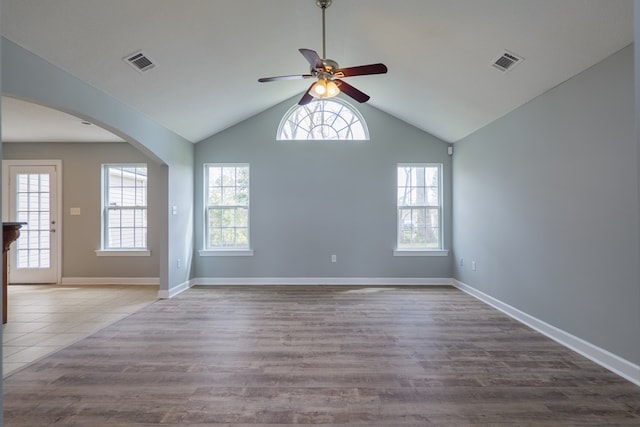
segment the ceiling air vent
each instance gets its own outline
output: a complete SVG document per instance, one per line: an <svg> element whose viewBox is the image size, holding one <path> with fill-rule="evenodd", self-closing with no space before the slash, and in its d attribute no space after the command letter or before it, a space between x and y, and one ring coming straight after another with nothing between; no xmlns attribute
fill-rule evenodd
<svg viewBox="0 0 640 427"><path fill-rule="evenodd" d="M492 66L504 72L508 71L515 67L518 64L524 60L522 57L513 53L508 51L504 51L500 57L492 63Z"/></svg>
<svg viewBox="0 0 640 427"><path fill-rule="evenodd" d="M143 72L147 71L155 67L155 65L151 59L145 55L140 51L129 55L123 59L138 71Z"/></svg>

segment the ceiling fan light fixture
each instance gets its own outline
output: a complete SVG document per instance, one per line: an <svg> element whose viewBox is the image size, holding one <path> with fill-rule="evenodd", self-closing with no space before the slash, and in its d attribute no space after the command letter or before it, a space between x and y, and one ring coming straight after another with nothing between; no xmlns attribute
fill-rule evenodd
<svg viewBox="0 0 640 427"><path fill-rule="evenodd" d="M331 80L327 82L327 97L334 97L340 93L340 90L335 82Z"/></svg>
<svg viewBox="0 0 640 427"><path fill-rule="evenodd" d="M325 97L325 96L327 92L327 85L325 80L323 79L319 79L313 86L311 90L311 94L315 97L320 98Z"/></svg>
<svg viewBox="0 0 640 427"><path fill-rule="evenodd" d="M333 81L322 78L317 81L310 90L310 94L314 97L319 98L329 98L334 97L340 93L340 89L339 89L337 84Z"/></svg>
<svg viewBox="0 0 640 427"><path fill-rule="evenodd" d="M340 68L337 62L326 58L326 37L325 14L326 9L332 4L332 0L315 0L317 6L322 9L322 58L314 50L301 48L299 52L303 55L310 65L310 72L307 74L289 75L259 78L258 82L315 78L318 79L306 91L298 103L300 105L306 105L315 98L329 98L337 96L341 92L361 103L369 101L370 97L341 79L348 77L387 73L388 69L384 64L380 63Z"/></svg>

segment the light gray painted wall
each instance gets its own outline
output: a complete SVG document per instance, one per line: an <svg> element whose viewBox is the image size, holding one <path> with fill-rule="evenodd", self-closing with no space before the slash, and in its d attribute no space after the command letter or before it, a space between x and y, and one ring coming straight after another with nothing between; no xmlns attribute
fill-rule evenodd
<svg viewBox="0 0 640 427"><path fill-rule="evenodd" d="M0 42L0 93L2 93L1 75L2 65L2 48ZM2 154L2 140L1 138L2 124L0 120L0 164L1 166ZM0 384L0 408L3 408L3 386L4 385ZM4 425L3 424L3 415L1 410L0 413L0 426ZM2 191L1 193L2 184L1 177L0 180L0 200L2 200ZM3 347L0 343L0 357L4 356L3 355ZM2 16L2 0L0 0L0 19ZM0 338L3 343L3 335L2 328L0 328ZM0 267L0 274L4 274L2 265ZM3 369L0 365L0 373L3 377ZM2 175L2 170L0 165L0 178ZM0 295L0 300L2 299L2 295ZM0 118L1 116L1 107L0 110Z"/></svg>
<svg viewBox="0 0 640 427"><path fill-rule="evenodd" d="M193 164L194 160L192 144L188 150L177 149L170 167L163 167L165 174L165 187L169 190L165 193L166 199L163 206L167 207L168 216L162 216L166 221L163 229L169 229L168 240L161 248L167 251L166 256L161 256L162 260L168 260L166 267L161 260L161 281L163 270L169 273L168 282L174 287L187 284L190 277L191 267L191 258L193 251L194 188L193 183L194 171ZM171 209L174 205L178 212L173 215Z"/></svg>
<svg viewBox="0 0 640 427"><path fill-rule="evenodd" d="M166 188L162 180L163 168L143 153L126 143L4 143L3 148L4 160L62 159L63 196L62 217L62 274L63 278L84 277L159 277L159 259L161 242L154 230L159 228L158 224L165 213L164 204ZM105 163L146 163L148 170L148 223L149 229L148 244L152 257L97 257L94 251L100 248L101 242L101 166ZM69 211L72 206L81 208L81 216L71 216Z"/></svg>
<svg viewBox="0 0 640 427"><path fill-rule="evenodd" d="M638 268L639 251L638 146L634 122L634 48L630 46L456 144L453 165L455 183L453 212L455 259L454 275L457 279L514 307L635 363L640 362L640 276ZM477 261L477 271L470 271L471 260Z"/></svg>
<svg viewBox="0 0 640 427"><path fill-rule="evenodd" d="M368 123L371 140L366 142L276 142L275 137L278 124L287 110L298 101L296 97L196 145L195 180L196 197L194 270L193 277L445 277L451 277L451 263L448 257L392 257L396 239L396 168L398 162L436 162L444 164L445 244L448 249L451 239L451 159L447 152L447 144L428 134L365 104L357 106ZM253 257L200 257L196 251L203 247L203 207L200 196L203 192L203 163L230 162L250 163L251 242L255 253ZM331 263L330 254L337 254L337 263Z"/></svg>
<svg viewBox="0 0 640 427"><path fill-rule="evenodd" d="M161 126L144 115L49 63L7 39L2 38L2 63L3 93L54 108L88 120L120 136L163 166L160 179L163 183L165 196L163 213L159 221L159 227L154 230L159 241L160 290L167 291L184 283L189 277L189 268L177 268L177 259L187 260L191 257L193 221L190 214L193 204L193 144ZM179 215L170 215L169 206L177 206ZM132 78L140 77L134 73Z"/></svg>
<svg viewBox="0 0 640 427"><path fill-rule="evenodd" d="M640 203L640 0L635 0L634 5L634 25L635 31L634 35L635 39L634 48L634 66L635 88L635 113L634 115L636 127L637 159L638 165L637 171L638 187L638 202ZM640 295L639 293L637 304L639 308L637 313L638 323L640 326ZM635 340L640 343L640 327ZM640 253L637 260L637 268L640 271ZM640 214L637 219L640 229ZM640 355L638 355L638 361L640 361ZM638 274L640 277L640 272Z"/></svg>
<svg viewBox="0 0 640 427"><path fill-rule="evenodd" d="M633 7L634 15L634 25L635 31L634 35L635 39L634 48L634 61L635 93L636 97L635 112L634 116L636 124L636 133L637 155L638 167L636 170L638 177L638 210L640 213L640 0L635 0ZM638 276L640 276L640 253L637 258ZM640 328L638 328L638 333L635 340L640 343ZM640 326L640 308L637 311L638 323ZM639 295L638 294L638 307L640 307L640 293ZM640 355L638 355L637 361L640 361ZM638 222L640 223L640 215L639 214ZM640 224L638 226L640 229Z"/></svg>

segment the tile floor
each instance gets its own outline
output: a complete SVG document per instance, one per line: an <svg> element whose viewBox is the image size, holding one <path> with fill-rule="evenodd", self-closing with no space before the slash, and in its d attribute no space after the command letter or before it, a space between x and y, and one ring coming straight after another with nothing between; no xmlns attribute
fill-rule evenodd
<svg viewBox="0 0 640 427"><path fill-rule="evenodd" d="M112 286L10 285L8 289L8 322L2 328L3 349L2 349L4 377L32 362L71 344L155 301L157 297L158 286L116 285Z"/></svg>

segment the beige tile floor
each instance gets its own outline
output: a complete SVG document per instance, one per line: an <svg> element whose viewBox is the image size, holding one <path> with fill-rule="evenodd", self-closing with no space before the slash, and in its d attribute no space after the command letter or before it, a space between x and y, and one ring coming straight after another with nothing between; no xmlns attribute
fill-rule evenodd
<svg viewBox="0 0 640 427"><path fill-rule="evenodd" d="M111 286L12 285L8 288L8 323L2 326L3 355L3 377L41 358L73 343L157 300L158 286L115 285Z"/></svg>

